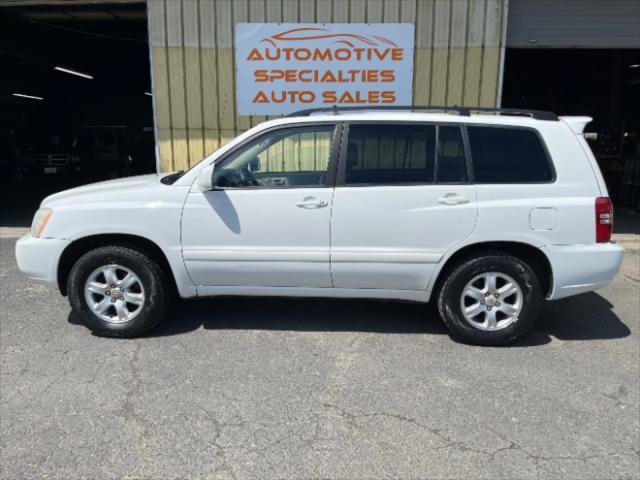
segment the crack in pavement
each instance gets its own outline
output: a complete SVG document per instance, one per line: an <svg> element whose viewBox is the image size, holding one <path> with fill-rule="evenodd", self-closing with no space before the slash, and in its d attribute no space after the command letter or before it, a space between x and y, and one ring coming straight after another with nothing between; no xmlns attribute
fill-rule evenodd
<svg viewBox="0 0 640 480"><path fill-rule="evenodd" d="M429 432L445 443L443 447L435 447L432 451L444 449L457 448L463 451L478 453L489 457L489 461L493 461L498 453L509 451L519 451L535 462L536 470L536 478L540 478L540 468L548 472L539 462L559 460L577 460L587 463L590 459L603 458L611 456L640 456L640 450L629 452L612 452L590 455L554 455L550 456L534 454L515 441L485 425L485 429L509 445L491 451L472 447L460 441L455 440L441 430L427 425L413 418L400 414L385 412L361 413L356 414L348 411L336 405L324 402L322 406L334 411L349 424L357 428L361 427L358 423L358 418L383 417L392 418L415 426Z"/></svg>

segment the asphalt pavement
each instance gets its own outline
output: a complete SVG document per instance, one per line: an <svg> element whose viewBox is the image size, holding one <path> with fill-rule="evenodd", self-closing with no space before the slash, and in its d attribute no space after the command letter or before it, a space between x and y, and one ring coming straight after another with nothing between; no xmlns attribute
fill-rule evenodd
<svg viewBox="0 0 640 480"><path fill-rule="evenodd" d="M297 478L564 479L640 479L640 255L636 250L626 254L622 271L611 285L598 292L546 304L541 320L528 337L510 348L473 347L454 342L430 308L410 303L356 300L227 298L182 302L150 336L132 341L94 337L70 312L66 297L30 282L17 271L13 253L15 238L0 238L0 479L226 478L250 479Z"/></svg>

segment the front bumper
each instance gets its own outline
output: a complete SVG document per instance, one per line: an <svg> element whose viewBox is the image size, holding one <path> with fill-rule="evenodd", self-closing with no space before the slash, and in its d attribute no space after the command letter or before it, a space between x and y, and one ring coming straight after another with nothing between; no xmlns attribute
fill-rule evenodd
<svg viewBox="0 0 640 480"><path fill-rule="evenodd" d="M550 245L542 248L550 262L553 274L553 287L548 299L559 299L600 288L611 282L619 270L623 259L624 249L613 243L602 243L600 244L568 245Z"/></svg>
<svg viewBox="0 0 640 480"><path fill-rule="evenodd" d="M70 241L62 239L42 238L37 238L27 233L19 239L16 244L15 251L18 268L32 280L51 288L58 288L57 274L59 259L64 249Z"/></svg>

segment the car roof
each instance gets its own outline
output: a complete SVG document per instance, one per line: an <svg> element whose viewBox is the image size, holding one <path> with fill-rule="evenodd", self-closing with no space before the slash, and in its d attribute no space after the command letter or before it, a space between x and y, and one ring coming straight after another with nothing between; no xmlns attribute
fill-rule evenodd
<svg viewBox="0 0 640 480"><path fill-rule="evenodd" d="M486 114L458 115L460 114L399 111L368 110L364 112L313 113L305 116L290 116L266 122L273 125L294 124L320 122L422 122L468 124L484 124L518 126L538 126L542 124L559 123L554 120L540 120L525 116Z"/></svg>

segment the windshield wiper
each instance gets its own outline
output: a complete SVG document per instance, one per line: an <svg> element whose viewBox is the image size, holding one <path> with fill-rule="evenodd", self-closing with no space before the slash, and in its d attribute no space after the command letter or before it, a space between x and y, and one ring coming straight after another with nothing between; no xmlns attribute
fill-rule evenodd
<svg viewBox="0 0 640 480"><path fill-rule="evenodd" d="M161 183L169 185L172 184L176 181L182 176L183 176L185 172L184 170L180 170L164 177L161 179Z"/></svg>

